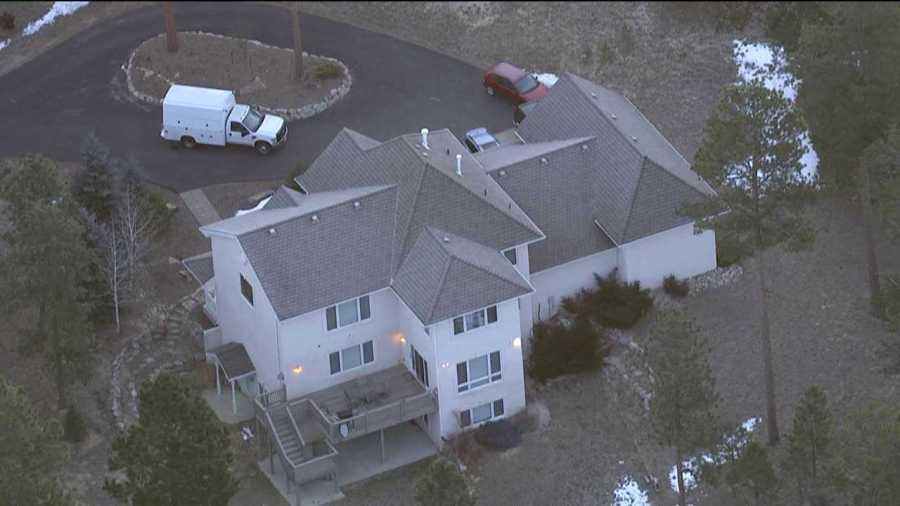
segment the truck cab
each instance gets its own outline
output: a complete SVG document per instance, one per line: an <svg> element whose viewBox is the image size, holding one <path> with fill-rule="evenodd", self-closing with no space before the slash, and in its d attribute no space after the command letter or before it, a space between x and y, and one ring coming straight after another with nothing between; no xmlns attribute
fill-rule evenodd
<svg viewBox="0 0 900 506"><path fill-rule="evenodd" d="M236 103L234 95L231 91L172 84L163 101L163 122L160 136L164 139L177 142L187 148L192 148L197 144L219 145L234 144L254 147L261 154L266 155L274 148L284 144L287 139L287 128L285 120L278 116L264 113L256 107Z"/></svg>

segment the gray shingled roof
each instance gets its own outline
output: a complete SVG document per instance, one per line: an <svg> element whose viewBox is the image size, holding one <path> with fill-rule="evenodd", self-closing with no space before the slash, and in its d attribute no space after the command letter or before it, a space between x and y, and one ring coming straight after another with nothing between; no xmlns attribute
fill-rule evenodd
<svg viewBox="0 0 900 506"><path fill-rule="evenodd" d="M284 320L359 295L389 286L392 272L392 238L397 200L397 186L379 186L304 195L297 206L268 210L263 209L240 217L231 218L202 228L207 231L236 235L279 319ZM253 216L254 229L236 222Z"/></svg>
<svg viewBox="0 0 900 506"><path fill-rule="evenodd" d="M453 317L505 300L524 295L533 291L530 285L504 256L497 251L446 231L424 226L397 272L392 287L398 295L425 325Z"/></svg>
<svg viewBox="0 0 900 506"><path fill-rule="evenodd" d="M243 344L235 342L231 342L223 345L208 352L215 356L222 368L227 381L235 380L254 372L255 368Z"/></svg>
<svg viewBox="0 0 900 506"><path fill-rule="evenodd" d="M182 260L182 263L187 271L197 280L200 285L204 285L208 281L214 277L212 254L211 251Z"/></svg>

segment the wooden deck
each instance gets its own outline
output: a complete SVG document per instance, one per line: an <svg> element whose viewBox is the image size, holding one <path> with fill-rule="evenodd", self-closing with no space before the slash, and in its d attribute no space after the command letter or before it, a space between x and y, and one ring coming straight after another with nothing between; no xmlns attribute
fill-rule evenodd
<svg viewBox="0 0 900 506"><path fill-rule="evenodd" d="M335 442L351 439L436 411L436 398L423 387L406 367L401 364L365 376L329 387L289 403L305 439L315 440L323 436Z"/></svg>

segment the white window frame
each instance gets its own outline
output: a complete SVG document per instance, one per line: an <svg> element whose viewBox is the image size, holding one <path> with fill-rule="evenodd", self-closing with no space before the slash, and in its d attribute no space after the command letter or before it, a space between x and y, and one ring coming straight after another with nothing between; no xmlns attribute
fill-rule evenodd
<svg viewBox="0 0 900 506"><path fill-rule="evenodd" d="M459 414L458 423L459 421L460 428L468 430L479 426L485 423L505 417L507 409L506 408L505 401L502 397L498 399L495 399L486 403L479 404L468 409L462 410ZM491 412L491 417L481 421L475 422L473 418L473 411L477 408L485 406L489 404ZM503 413L498 415L495 411L495 403L499 401L503 402ZM469 424L467 425L463 425L463 415L468 412Z"/></svg>
<svg viewBox="0 0 900 506"><path fill-rule="evenodd" d="M333 332L345 328L351 327L370 320L372 319L372 299L371 294L366 294L337 303L326 307L324 311L325 315L325 332ZM344 325L341 324L340 312L338 307L348 302L354 302L355 300L358 319L355 322ZM369 317L362 319L361 308L361 298L368 298ZM333 329L328 329L328 311L334 307L335 315L335 319L337 326Z"/></svg>
<svg viewBox="0 0 900 506"><path fill-rule="evenodd" d="M375 354L374 340L369 340L358 344L349 346L329 353L328 357L329 367L329 372L331 376L335 376L364 367L376 363ZM348 368L344 368L344 362L343 353L353 348L357 348L360 354L360 365ZM363 346L368 343L372 343L372 360L366 363ZM338 355L339 370L336 372L331 372L331 356L335 353L339 354Z"/></svg>
<svg viewBox="0 0 900 506"><path fill-rule="evenodd" d="M491 384L502 381L502 356L498 350L486 354L474 357L456 364L457 370L457 389L459 394L463 394L478 390ZM483 358L486 358L488 371L486 376L473 380L471 370L470 362ZM463 363L466 365L466 381L463 383L459 383L459 375L458 366ZM492 368L491 357L496 352L499 358L498 368L495 372ZM476 386L472 386L472 383L478 382L486 380L486 381Z"/></svg>
<svg viewBox="0 0 900 506"><path fill-rule="evenodd" d="M486 327L499 322L499 305L496 304L487 306L471 312L455 317L451 319L451 332L455 335L460 335L470 331ZM472 328L469 328L467 321L467 317L471 315L480 312L484 314L484 325ZM488 317L487 310L494 307L496 315L496 319L492 322L488 321ZM463 322L463 331L458 333L456 332L455 321L461 318Z"/></svg>
<svg viewBox="0 0 900 506"><path fill-rule="evenodd" d="M250 308L254 308L255 298L255 290L251 282L243 273L239 273L240 279L239 284L239 288L241 297ZM248 300L243 290L243 281L250 287L250 293L254 301Z"/></svg>

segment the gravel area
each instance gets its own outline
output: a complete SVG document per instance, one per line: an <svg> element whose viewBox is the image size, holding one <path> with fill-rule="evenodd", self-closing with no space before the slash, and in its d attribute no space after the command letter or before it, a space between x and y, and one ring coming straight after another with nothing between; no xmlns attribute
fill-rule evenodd
<svg viewBox="0 0 900 506"><path fill-rule="evenodd" d="M299 2L300 9L309 13L345 22L412 42L484 68L501 60L507 60L534 71L548 72L569 71L623 92L690 161L699 146L705 121L717 100L722 86L735 80L737 70L731 58L733 38L762 36L756 20L743 32L728 30L716 31L713 21L685 17L676 3L614 2Z"/></svg>
<svg viewBox="0 0 900 506"><path fill-rule="evenodd" d="M234 90L241 101L270 108L293 109L323 101L346 80L346 75L323 79L316 78L316 69L330 63L320 56L304 55L304 77L299 83L292 80L290 74L293 58L293 50L262 45L253 41L193 32L179 32L179 50L174 53L167 52L165 35L161 35L145 41L137 50L133 60L132 81L137 91L158 99L163 97L172 83Z"/></svg>

